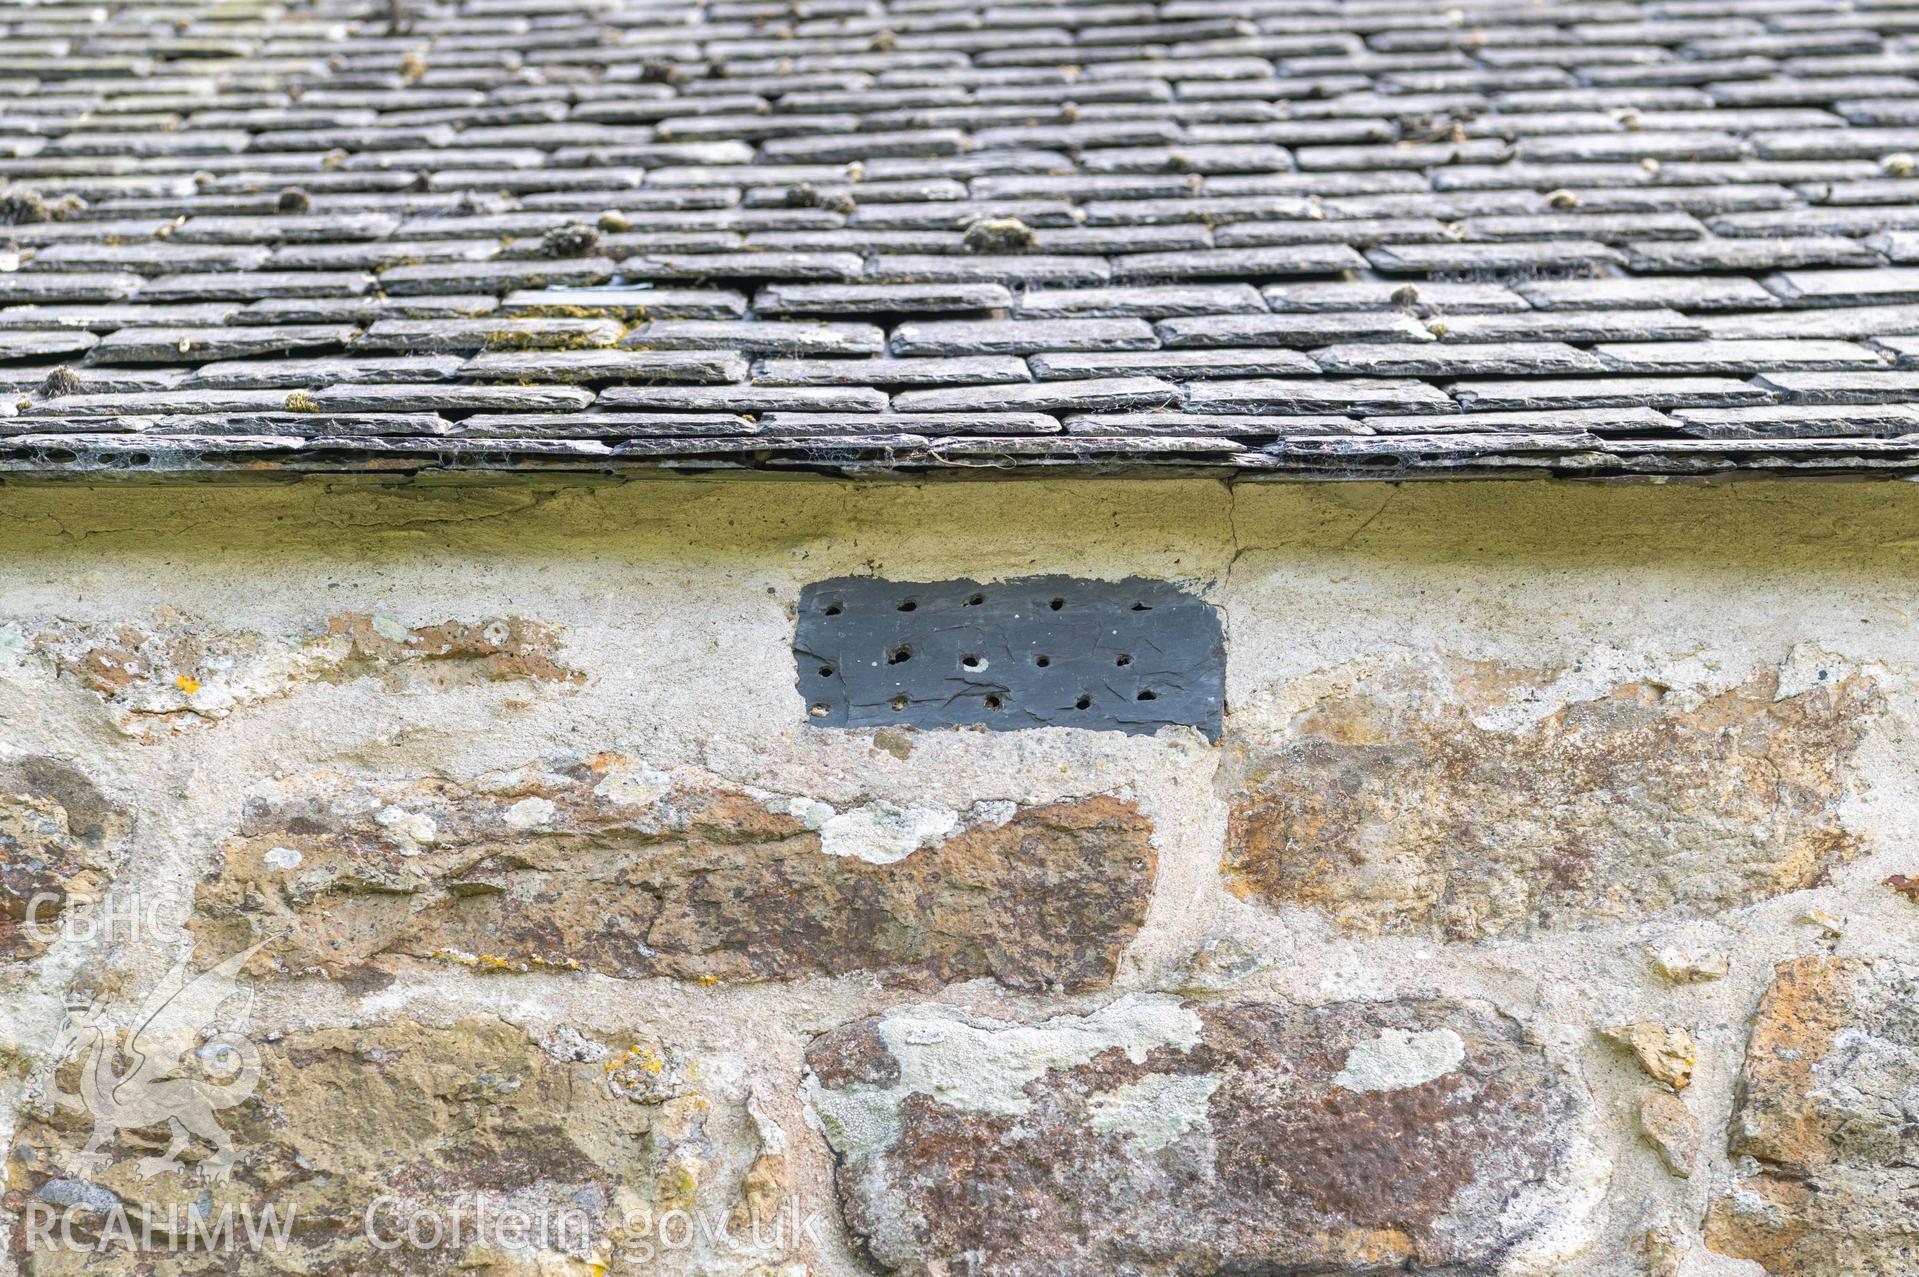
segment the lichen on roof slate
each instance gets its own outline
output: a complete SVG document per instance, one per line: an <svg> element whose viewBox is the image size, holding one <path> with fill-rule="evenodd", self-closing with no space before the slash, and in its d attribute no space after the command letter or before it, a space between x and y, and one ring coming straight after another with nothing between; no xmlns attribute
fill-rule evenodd
<svg viewBox="0 0 1919 1277"><path fill-rule="evenodd" d="M241 473L439 470L1209 474L1290 477L1919 472L1919 12L1901 0L187 0L0 2L0 473Z"/></svg>

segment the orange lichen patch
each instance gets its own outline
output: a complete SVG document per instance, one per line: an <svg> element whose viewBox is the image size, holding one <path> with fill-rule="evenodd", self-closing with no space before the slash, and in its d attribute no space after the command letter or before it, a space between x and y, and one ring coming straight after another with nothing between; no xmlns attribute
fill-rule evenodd
<svg viewBox="0 0 1919 1277"><path fill-rule="evenodd" d="M1506 938L1661 915L1700 916L1815 885L1863 853L1862 843L1839 822L1852 758L1884 699L1869 680L1858 676L1781 698L1773 675L1690 704L1654 683L1630 683L1511 728L1485 727L1479 707L1511 704L1514 689L1536 684L1537 673L1473 664L1431 681L1378 679L1321 701L1294 721L1289 739L1276 746L1244 747L1225 774L1232 791L1224 880L1235 895L1264 904L1313 906L1355 934L1426 934L1449 940Z"/></svg>

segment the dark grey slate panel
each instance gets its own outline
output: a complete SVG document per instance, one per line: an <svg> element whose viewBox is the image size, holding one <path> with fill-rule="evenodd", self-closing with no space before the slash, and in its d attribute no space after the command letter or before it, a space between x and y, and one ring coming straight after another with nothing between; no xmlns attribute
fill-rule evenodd
<svg viewBox="0 0 1919 1277"><path fill-rule="evenodd" d="M809 584L801 592L794 644L798 686L809 722L828 728L980 726L995 730L1059 726L1144 734L1172 724L1195 727L1210 740L1219 738L1224 710L1224 645L1218 611L1170 582L1136 578L1103 582L1063 576L1037 576L1004 581L899 582L852 576Z"/></svg>

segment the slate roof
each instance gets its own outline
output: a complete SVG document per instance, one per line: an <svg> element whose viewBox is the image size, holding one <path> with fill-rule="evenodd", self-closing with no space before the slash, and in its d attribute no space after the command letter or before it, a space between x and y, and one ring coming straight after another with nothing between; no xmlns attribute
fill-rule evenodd
<svg viewBox="0 0 1919 1277"><path fill-rule="evenodd" d="M0 3L0 471L173 473L438 469L1095 472L1392 477L1432 474L1685 475L1740 469L1794 473L1919 471L1919 0L202 0Z"/></svg>

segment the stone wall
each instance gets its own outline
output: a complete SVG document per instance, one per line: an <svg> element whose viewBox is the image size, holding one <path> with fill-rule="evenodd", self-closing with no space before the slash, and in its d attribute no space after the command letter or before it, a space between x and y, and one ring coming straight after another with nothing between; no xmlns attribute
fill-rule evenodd
<svg viewBox="0 0 1919 1277"><path fill-rule="evenodd" d="M1919 1272L1919 896L1917 502L1904 485L1569 486L719 482L559 483L7 487L0 495L0 1107L7 1273L764 1277L1292 1273L1854 1277ZM1170 579L1221 610L1228 654L1225 734L819 728L796 689L791 640L801 587L834 576L998 579L1043 573Z"/></svg>

